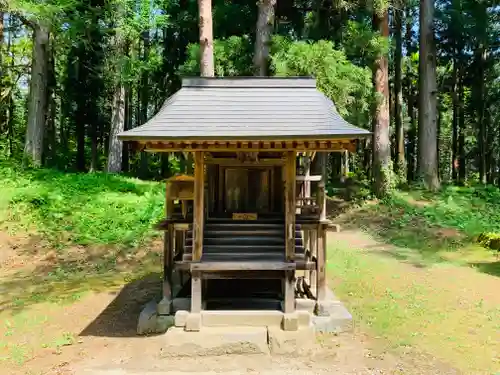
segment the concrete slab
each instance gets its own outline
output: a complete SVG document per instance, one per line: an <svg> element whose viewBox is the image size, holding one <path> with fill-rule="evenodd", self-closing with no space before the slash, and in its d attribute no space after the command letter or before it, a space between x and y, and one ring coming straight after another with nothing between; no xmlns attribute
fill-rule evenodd
<svg viewBox="0 0 500 375"><path fill-rule="evenodd" d="M305 326L307 327L311 325L312 315L312 314L306 311L298 310L300 311L296 311L296 313L298 317L298 325L301 326Z"/></svg>
<svg viewBox="0 0 500 375"><path fill-rule="evenodd" d="M317 303L316 310L316 314L319 316L329 316L335 313L339 308L339 306L343 307L343 305L340 301L332 300L327 300L323 301L318 301Z"/></svg>
<svg viewBox="0 0 500 375"><path fill-rule="evenodd" d="M202 323L203 327L232 326L247 326L260 327L275 326L279 327L282 322L283 316L283 312L279 311L251 310L219 310L215 311L202 311L201 315L202 317Z"/></svg>
<svg viewBox="0 0 500 375"><path fill-rule="evenodd" d="M162 351L162 356L170 357L187 356L213 356L231 354L269 354L269 349L267 341L268 333L266 327L231 326L233 327L204 327L200 332L186 332L182 328L174 327L169 329L165 335L165 344Z"/></svg>
<svg viewBox="0 0 500 375"><path fill-rule="evenodd" d="M315 349L316 343L314 330L311 325L310 327L301 327L295 331L287 331L274 327L268 327L268 343L271 354L287 354L306 355L310 353Z"/></svg>
<svg viewBox="0 0 500 375"><path fill-rule="evenodd" d="M313 315L315 307L316 303L316 300L301 298L296 298L295 303L295 307L297 311L306 311Z"/></svg>

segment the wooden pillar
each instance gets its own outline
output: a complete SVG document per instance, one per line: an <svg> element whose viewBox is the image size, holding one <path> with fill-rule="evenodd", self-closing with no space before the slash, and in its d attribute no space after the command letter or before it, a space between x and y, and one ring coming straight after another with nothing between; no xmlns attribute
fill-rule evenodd
<svg viewBox="0 0 500 375"><path fill-rule="evenodd" d="M204 218L204 152L200 151L196 151L194 157L195 161L194 176L194 201L193 224L193 237L192 260L193 262L197 262L201 260L203 252L203 240ZM201 311L202 301L202 280L199 272L191 272L191 313L198 313Z"/></svg>
<svg viewBox="0 0 500 375"><path fill-rule="evenodd" d="M294 271L285 271L284 288L284 313L287 314L295 312L295 294Z"/></svg>
<svg viewBox="0 0 500 375"><path fill-rule="evenodd" d="M173 230L172 224L169 223L168 226L164 232L164 264L163 287L163 297L167 299L172 299L172 279L174 251ZM171 219L174 207L173 208L174 203L173 200L169 199L169 188L167 183L166 189L165 212L165 216L167 220Z"/></svg>
<svg viewBox="0 0 500 375"><path fill-rule="evenodd" d="M296 155L295 151L287 151L286 155L285 176L285 204L286 212L285 216L286 234L286 261L295 261L295 222L296 200Z"/></svg>
<svg viewBox="0 0 500 375"><path fill-rule="evenodd" d="M202 280L201 275L199 271L191 271L191 308L190 313L200 313L202 306Z"/></svg>
<svg viewBox="0 0 500 375"><path fill-rule="evenodd" d="M194 187L193 233L192 261L200 261L202 256L203 246L204 211L204 151L196 151L195 154Z"/></svg>
<svg viewBox="0 0 500 375"><path fill-rule="evenodd" d="M325 224L320 223L318 227L318 236L317 238L318 242L317 253L317 272L316 276L317 280L316 290L318 302L326 299L327 286L326 279L326 237L327 233Z"/></svg>
<svg viewBox="0 0 500 375"><path fill-rule="evenodd" d="M320 159L318 161L321 173L322 178L318 185L318 203L320 210L320 221L326 220L326 181L327 177L326 172L326 166L328 158L328 154L321 151L316 157Z"/></svg>
<svg viewBox="0 0 500 375"><path fill-rule="evenodd" d="M320 157L319 164L322 178L319 184L318 198L318 202L320 209L320 222L318 227L317 242L317 270L316 279L317 277L316 291L318 300L324 300L326 296L326 253L327 249L326 242L326 234L327 236L326 227L326 191L327 169L328 153L323 152L316 155Z"/></svg>
<svg viewBox="0 0 500 375"><path fill-rule="evenodd" d="M316 260L317 263L318 255L318 230L311 230L310 233L310 246L311 258ZM317 296L317 269L311 269L309 272L309 277L311 289L312 293L316 296Z"/></svg>

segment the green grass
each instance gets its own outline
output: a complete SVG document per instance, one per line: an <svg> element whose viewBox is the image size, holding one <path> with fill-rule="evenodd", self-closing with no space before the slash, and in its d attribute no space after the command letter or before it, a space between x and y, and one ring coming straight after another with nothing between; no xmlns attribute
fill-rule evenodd
<svg viewBox="0 0 500 375"><path fill-rule="evenodd" d="M344 244L340 243L330 248L328 271L332 281L331 286L352 312L357 325L385 341L391 349L396 351L412 349L422 353L429 353L443 362L466 373L490 374L500 369L499 357L500 347L497 337L500 327L500 310L497 299L494 295L500 288L500 280L494 277L478 273L464 267L449 265L445 267L433 267L428 269L416 268L408 264L404 264L393 258L381 256L375 253L372 246L362 250L354 247L352 241Z"/></svg>
<svg viewBox="0 0 500 375"><path fill-rule="evenodd" d="M82 174L76 173L64 173L49 169L27 170L4 162L0 167L0 185L2 189L0 197L0 225L11 230L34 230L54 245L60 247L68 244L89 245L113 245L136 246L155 235L152 226L162 215L164 208L164 188L163 184L101 173Z"/></svg>

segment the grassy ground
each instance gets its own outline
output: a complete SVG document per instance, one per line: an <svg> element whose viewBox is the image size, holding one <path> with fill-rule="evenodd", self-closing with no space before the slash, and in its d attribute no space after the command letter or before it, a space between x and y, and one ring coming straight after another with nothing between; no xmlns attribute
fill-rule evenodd
<svg viewBox="0 0 500 375"><path fill-rule="evenodd" d="M477 237L484 232L500 233L500 190L492 187L463 187L459 188L451 186L434 195L417 190L396 193L391 197L380 203L369 203L360 208L350 211L349 215L344 215L340 219L345 225L363 229L383 242L397 246L392 255L400 260L412 260L417 263L426 264L451 261L478 268L482 272L500 276L500 265L495 258L498 251L483 249L477 242Z"/></svg>
<svg viewBox="0 0 500 375"><path fill-rule="evenodd" d="M350 307L359 325L384 338L390 347L405 350L409 349L431 354L468 374L496 374L500 369L500 344L498 337L500 330L500 263L494 250L486 249L477 244L477 236L482 232L500 232L500 190L481 187L457 188L451 187L434 196L419 191L401 192L381 203L370 203L341 215L335 219L342 224L344 231L330 239L329 269L335 291Z"/></svg>
<svg viewBox="0 0 500 375"><path fill-rule="evenodd" d="M0 224L4 230L34 230L53 246L60 248L70 245L116 245L128 247L136 247L153 236L152 225L163 213L164 189L161 184L99 173L89 174L69 174L46 169L36 170L24 170L12 164L0 164L0 185L2 189L0 197Z"/></svg>
<svg viewBox="0 0 500 375"><path fill-rule="evenodd" d="M163 214L163 184L103 174L68 174L47 170L23 170L10 164L0 164L0 365L19 370L27 368L37 358L55 364L61 352L78 346L92 316L113 316L104 329L99 323L94 331L111 330L108 336L118 335L120 324L127 324L127 335L133 335L134 319L119 323L124 311L132 311L136 316L141 304L151 296L141 295L133 302L115 302L114 297L122 287L156 291L142 286L142 280L149 280L149 285L158 285L161 269L161 248L152 226ZM349 306L361 330L372 336L381 337L391 351L411 350L434 356L468 374L490 374L500 370L498 359L499 348L495 338L500 328L499 263L494 253L477 245L474 239L483 231L500 231L500 193L497 189L477 188L447 188L437 195L430 196L419 191L400 192L384 202L367 204L336 218L347 231L332 238L329 272L336 292ZM93 342L90 347L104 348Z"/></svg>

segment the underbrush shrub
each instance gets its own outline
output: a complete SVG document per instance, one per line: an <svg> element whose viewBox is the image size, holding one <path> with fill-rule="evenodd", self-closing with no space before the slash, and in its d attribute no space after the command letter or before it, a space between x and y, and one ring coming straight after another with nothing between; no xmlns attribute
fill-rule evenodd
<svg viewBox="0 0 500 375"><path fill-rule="evenodd" d="M500 233L490 233L484 232L486 233L482 233L478 236L477 240L483 247L492 249L493 250L500 251Z"/></svg>

